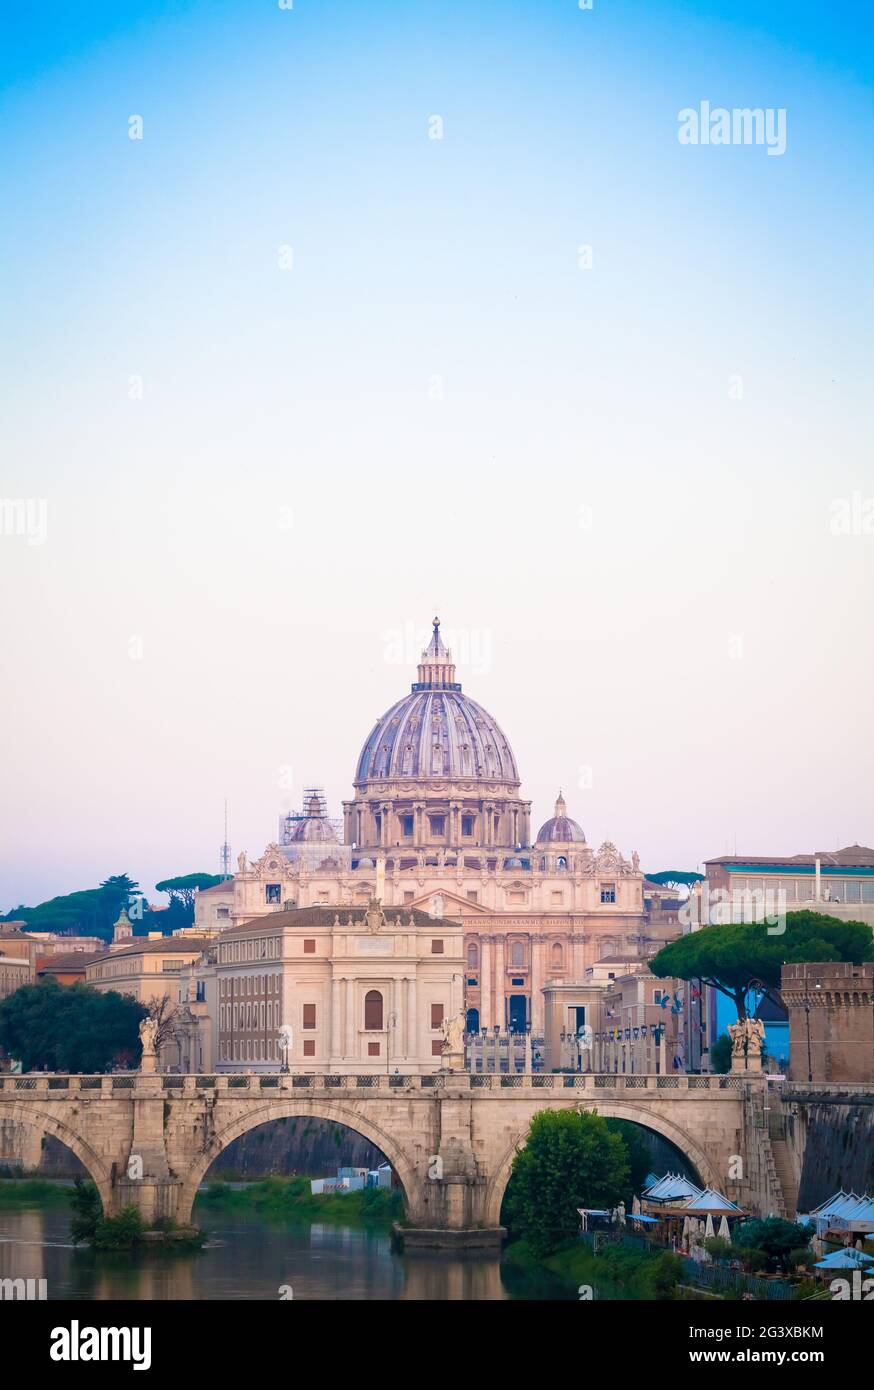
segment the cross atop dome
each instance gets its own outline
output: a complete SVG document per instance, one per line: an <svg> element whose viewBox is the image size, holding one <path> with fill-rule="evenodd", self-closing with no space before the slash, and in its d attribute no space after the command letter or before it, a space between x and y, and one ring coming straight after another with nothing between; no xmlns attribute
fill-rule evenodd
<svg viewBox="0 0 874 1390"><path fill-rule="evenodd" d="M433 630L430 642L422 652L422 659L418 666L418 681L412 686L413 691L428 689L462 689L455 681L455 666L452 660L452 653L445 646L440 635L440 618L435 616L432 623Z"/></svg>

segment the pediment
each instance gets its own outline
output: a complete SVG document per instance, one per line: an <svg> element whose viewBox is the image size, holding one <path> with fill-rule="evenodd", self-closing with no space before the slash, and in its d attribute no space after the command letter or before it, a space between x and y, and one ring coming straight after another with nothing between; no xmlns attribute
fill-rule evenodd
<svg viewBox="0 0 874 1390"><path fill-rule="evenodd" d="M450 918L462 915L466 917L481 916L493 916L491 910L455 893L442 888L438 890L430 890L415 897L412 902L404 904L405 909L413 908L425 912L430 912L434 898L438 896L442 897L444 905L444 916ZM446 911L447 907L460 909L456 912Z"/></svg>

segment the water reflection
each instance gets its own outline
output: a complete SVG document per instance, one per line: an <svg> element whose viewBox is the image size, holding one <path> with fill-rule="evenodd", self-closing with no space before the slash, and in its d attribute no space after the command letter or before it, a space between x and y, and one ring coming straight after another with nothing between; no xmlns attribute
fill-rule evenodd
<svg viewBox="0 0 874 1390"><path fill-rule="evenodd" d="M69 1211L64 1205L38 1209L0 1208L0 1278L46 1278L49 1299L98 1300L128 1299L143 1300L278 1300L289 1287L294 1299L353 1300L491 1300L569 1297L568 1291L550 1280L523 1276L508 1270L498 1259L419 1252L405 1256L393 1251L389 1234L321 1223L301 1224L265 1220L254 1213L196 1211L196 1220L209 1235L205 1249L197 1254L169 1255L156 1252L133 1262L127 1254L96 1254L72 1246L69 1239Z"/></svg>

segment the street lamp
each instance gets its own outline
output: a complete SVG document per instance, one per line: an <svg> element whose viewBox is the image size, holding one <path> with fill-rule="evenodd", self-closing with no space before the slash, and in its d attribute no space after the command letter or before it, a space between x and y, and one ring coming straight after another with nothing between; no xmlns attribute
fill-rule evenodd
<svg viewBox="0 0 874 1390"><path fill-rule="evenodd" d="M813 1079L812 1074L812 1061L811 1046L810 1023L810 1005L809 982L807 975L805 971L805 989L804 1004L806 1019L806 1029L808 1072L808 1083L812 1084ZM821 985L818 981L815 985L815 989L821 989Z"/></svg>

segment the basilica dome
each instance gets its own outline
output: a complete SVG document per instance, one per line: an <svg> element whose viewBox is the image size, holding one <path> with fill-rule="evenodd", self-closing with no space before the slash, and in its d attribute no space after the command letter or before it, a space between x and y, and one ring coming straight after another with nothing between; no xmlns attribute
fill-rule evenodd
<svg viewBox="0 0 874 1390"><path fill-rule="evenodd" d="M432 640L423 652L417 680L410 693L390 708L377 722L361 752L356 772L356 784L374 780L402 778L459 781L475 779L503 782L515 788L520 784L517 766L506 736L491 715L463 692L455 677L455 666L440 636L438 619L434 619Z"/></svg>
<svg viewBox="0 0 874 1390"><path fill-rule="evenodd" d="M560 843L560 844L585 843L585 835L581 826L575 821L567 816L566 804L560 791L555 806L555 814L541 826L537 836L537 844Z"/></svg>
<svg viewBox="0 0 874 1390"><path fill-rule="evenodd" d="M282 844L339 844L337 832L328 816L326 799L321 788L310 788L305 791L303 810L300 814L291 814L285 818L281 834Z"/></svg>

